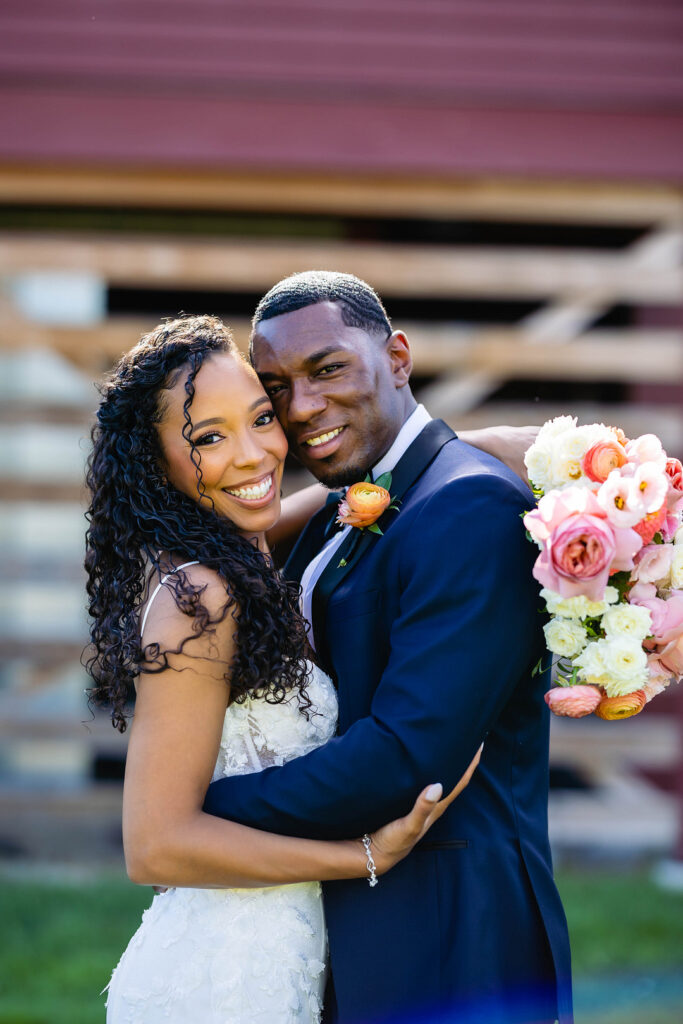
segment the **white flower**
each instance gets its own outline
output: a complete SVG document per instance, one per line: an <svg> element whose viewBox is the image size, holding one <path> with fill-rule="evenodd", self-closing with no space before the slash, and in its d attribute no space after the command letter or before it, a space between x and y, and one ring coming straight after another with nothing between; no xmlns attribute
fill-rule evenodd
<svg viewBox="0 0 683 1024"><path fill-rule="evenodd" d="M641 643L652 631L652 618L649 609L637 605L619 604L606 611L602 618L602 625L608 639L623 637L628 637Z"/></svg>
<svg viewBox="0 0 683 1024"><path fill-rule="evenodd" d="M569 416L560 416L546 422L541 428L537 437L536 443L544 444L553 440L566 431L575 428L577 424L577 418Z"/></svg>
<svg viewBox="0 0 683 1024"><path fill-rule="evenodd" d="M579 671L579 677L586 682L597 685L602 685L606 675L606 668L603 654L604 650L604 641L598 640L588 644L576 660L575 664Z"/></svg>
<svg viewBox="0 0 683 1024"><path fill-rule="evenodd" d="M662 447L661 441L653 434L646 434L629 441L626 445L626 452L629 462L638 464L653 463L660 471L664 471L667 457Z"/></svg>
<svg viewBox="0 0 683 1024"><path fill-rule="evenodd" d="M562 657L573 657L582 651L587 641L587 632L581 624L571 619L553 619L544 626L546 645L551 652Z"/></svg>
<svg viewBox="0 0 683 1024"><path fill-rule="evenodd" d="M529 478L536 487L544 491L550 490L551 480L550 470L551 466L551 458L549 450L546 447L535 442L527 451L524 458L525 466L527 470Z"/></svg>
<svg viewBox="0 0 683 1024"><path fill-rule="evenodd" d="M632 692L640 687L649 678L647 656L640 642L629 638L617 637L599 641L597 645L602 646L601 656L605 667L605 676L602 684L608 696L621 696Z"/></svg>
<svg viewBox="0 0 683 1024"><path fill-rule="evenodd" d="M575 619L596 618L605 612L609 605L618 600L618 591L613 587L607 587L605 593L605 599L601 601L593 601L582 595L566 598L546 588L541 589L541 596L546 602L547 609L550 614L569 619Z"/></svg>
<svg viewBox="0 0 683 1024"><path fill-rule="evenodd" d="M677 530L674 537L674 545L679 546L683 545L683 523Z"/></svg>
<svg viewBox="0 0 683 1024"><path fill-rule="evenodd" d="M677 543L673 550L673 556L671 564L670 577L670 585L672 589L683 589L683 544Z"/></svg>

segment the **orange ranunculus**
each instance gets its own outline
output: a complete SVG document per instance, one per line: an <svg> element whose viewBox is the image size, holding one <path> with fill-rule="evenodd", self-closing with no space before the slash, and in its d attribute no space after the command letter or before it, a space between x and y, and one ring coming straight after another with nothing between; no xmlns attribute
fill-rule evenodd
<svg viewBox="0 0 683 1024"><path fill-rule="evenodd" d="M385 488L369 482L362 482L354 484L348 488L345 498L340 502L337 520L341 524L365 528L375 523L390 504L391 500L390 493Z"/></svg>
<svg viewBox="0 0 683 1024"><path fill-rule="evenodd" d="M605 720L618 720L630 717L639 713L646 704L646 693L642 690L638 690L629 694L613 697L604 697L594 712L597 716Z"/></svg>
<svg viewBox="0 0 683 1024"><path fill-rule="evenodd" d="M583 471L590 480L601 483L605 481L613 470L619 468L627 462L627 458L623 446L615 441L609 441L595 443L586 453L583 459L582 466Z"/></svg>

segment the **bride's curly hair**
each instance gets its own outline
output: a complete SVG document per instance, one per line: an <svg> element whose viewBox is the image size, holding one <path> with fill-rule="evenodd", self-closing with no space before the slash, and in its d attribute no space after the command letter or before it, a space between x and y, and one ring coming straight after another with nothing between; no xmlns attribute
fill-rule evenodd
<svg viewBox="0 0 683 1024"><path fill-rule="evenodd" d="M191 638L213 629L229 612L236 622L236 651L224 677L230 681L232 699L239 702L260 689L268 701L279 704L296 688L302 713L312 706L307 694L306 627L298 609L298 588L280 576L268 558L238 532L232 522L216 513L202 483L200 454L190 439L194 380L205 359L218 352L242 358L227 327L216 317L195 315L161 323L126 354L99 388L102 397L93 431L86 480L90 493L85 561L91 630L84 663L95 684L88 691L90 703L109 707L114 727L125 732L128 702L135 696L133 682L139 671L162 671ZM150 578L172 570L169 556L177 563L196 560L215 569L226 583L226 603L221 617L213 619L201 599L204 587L191 584L185 572L176 572L169 583L178 608L188 617L188 636L175 651L161 651L158 644L141 645L139 614ZM170 485L165 476L157 428L165 409L165 392L185 373L184 432L196 470L198 497L196 501Z"/></svg>

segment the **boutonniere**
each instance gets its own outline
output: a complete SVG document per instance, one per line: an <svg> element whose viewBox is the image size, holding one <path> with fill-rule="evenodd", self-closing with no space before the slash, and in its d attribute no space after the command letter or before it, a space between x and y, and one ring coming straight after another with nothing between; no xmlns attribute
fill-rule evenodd
<svg viewBox="0 0 683 1024"><path fill-rule="evenodd" d="M370 532L382 535L383 532L376 522L388 508L398 509L398 505L393 502L390 492L392 473L383 473L374 484L368 475L365 481L351 485L338 506L337 522L341 525L350 525L362 531L366 529ZM346 562L342 560L338 565L343 566Z"/></svg>

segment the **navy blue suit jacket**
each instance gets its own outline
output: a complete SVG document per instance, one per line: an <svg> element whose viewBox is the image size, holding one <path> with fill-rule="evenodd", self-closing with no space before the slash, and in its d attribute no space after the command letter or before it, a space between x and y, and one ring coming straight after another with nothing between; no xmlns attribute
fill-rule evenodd
<svg viewBox="0 0 683 1024"><path fill-rule="evenodd" d="M335 1019L346 1024L387 1021L451 1021L463 1024L527 1024L559 1018L562 1024L571 1024L569 945L564 914L553 879L547 827L549 721L543 695L548 680L531 672L543 650L538 590L531 574L534 552L524 535L520 514L532 506L531 493L502 464L457 440L440 421L433 420L396 467L393 480L408 484L398 511L388 511L382 518L383 537L355 530L343 569L335 556L317 585L313 605L317 653L339 687L339 734L323 747L280 767L212 783L204 806L208 812L272 832L317 838L348 838L360 835L406 813L425 784L439 781L448 793L485 739L483 757L470 785L409 856L370 889L365 879L324 884L324 897L336 1002ZM296 578L321 546L335 509L325 508L312 519L288 562Z"/></svg>

